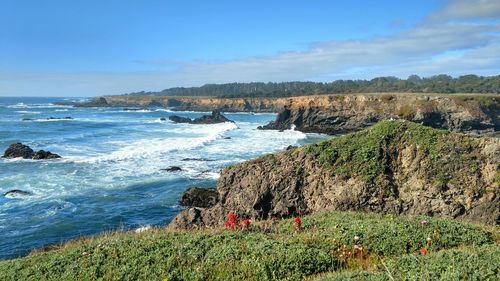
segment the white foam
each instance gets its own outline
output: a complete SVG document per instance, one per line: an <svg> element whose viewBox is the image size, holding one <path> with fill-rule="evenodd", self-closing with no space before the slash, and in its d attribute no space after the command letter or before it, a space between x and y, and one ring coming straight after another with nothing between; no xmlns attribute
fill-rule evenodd
<svg viewBox="0 0 500 281"><path fill-rule="evenodd" d="M146 225L141 227L140 227L134 230L136 231L133 232L137 233L141 233L152 229L151 225Z"/></svg>
<svg viewBox="0 0 500 281"><path fill-rule="evenodd" d="M86 159L87 162L120 161L135 159L157 159L159 156L167 154L174 151L191 149L202 146L210 142L214 141L223 137L223 133L237 128L236 124L227 122L225 123L210 125L204 125L205 129L200 137L188 138L165 138L143 139L130 142L131 141L113 141L106 143L108 144L117 146L118 149L108 154ZM201 129L197 132L200 133Z"/></svg>
<svg viewBox="0 0 500 281"><path fill-rule="evenodd" d="M39 114L42 112L32 111L15 111L16 113L27 114Z"/></svg>

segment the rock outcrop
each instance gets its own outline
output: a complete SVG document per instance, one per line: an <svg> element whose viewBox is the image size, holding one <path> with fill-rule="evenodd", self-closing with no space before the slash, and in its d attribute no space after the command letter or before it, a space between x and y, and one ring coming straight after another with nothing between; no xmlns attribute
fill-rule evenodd
<svg viewBox="0 0 500 281"><path fill-rule="evenodd" d="M435 128L443 128L451 131L477 134L492 133L500 129L500 123L498 119L500 112L500 96L496 97L491 96L470 98L459 96L432 96L412 94L381 94L373 95L321 96L306 103L294 101L279 112L275 121L258 128L263 129L285 130L294 127L297 131L332 134L343 134L357 131L370 126L382 120L402 119L420 123Z"/></svg>
<svg viewBox="0 0 500 281"><path fill-rule="evenodd" d="M221 226L228 213L233 212L240 217L267 219L273 216L282 217L332 210L372 211L382 213L436 216L490 224L500 224L500 140L495 138L478 138L431 128L405 121L385 121L360 132L339 137L314 145L292 149L273 155L269 155L223 170L217 184L218 203L207 209L191 208L179 214L170 224L175 228L189 228L203 226Z"/></svg>
<svg viewBox="0 0 500 281"><path fill-rule="evenodd" d="M184 206L192 207L207 208L214 206L217 202L218 198L218 193L215 189L211 188L201 188L193 187L187 189L182 195L180 203Z"/></svg>
<svg viewBox="0 0 500 281"><path fill-rule="evenodd" d="M31 159L38 160L49 159L62 158L58 155L47 151L41 150L36 152L28 146L21 143L14 143L16 144L11 144L5 152L2 158L16 158Z"/></svg>
<svg viewBox="0 0 500 281"><path fill-rule="evenodd" d="M182 117L174 115L169 117L169 121L170 120L176 123L180 123L199 124L214 124L228 122L234 122L224 117L219 110L213 110L211 114L212 115L204 115L200 117L193 120L189 118Z"/></svg>

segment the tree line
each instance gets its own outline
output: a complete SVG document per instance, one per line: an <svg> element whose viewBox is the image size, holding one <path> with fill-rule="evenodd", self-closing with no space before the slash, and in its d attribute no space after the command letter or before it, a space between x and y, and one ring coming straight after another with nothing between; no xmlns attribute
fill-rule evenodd
<svg viewBox="0 0 500 281"><path fill-rule="evenodd" d="M405 79L390 76L388 77L379 77L369 80L338 80L331 82L271 82L265 83L261 82L241 83L213 84L207 84L200 87L179 87L166 89L159 92L138 92L125 94L135 96L145 95L164 96L204 96L225 97L229 98L238 97L285 97L311 95L317 95L341 93L363 93L386 92L431 93L500 93L500 75L486 77L474 75L466 75L455 78L444 74L421 78L417 75L412 75Z"/></svg>

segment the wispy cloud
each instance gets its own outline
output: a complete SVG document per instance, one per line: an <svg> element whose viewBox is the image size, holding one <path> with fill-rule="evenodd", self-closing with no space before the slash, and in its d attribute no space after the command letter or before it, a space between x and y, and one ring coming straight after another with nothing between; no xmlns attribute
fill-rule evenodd
<svg viewBox="0 0 500 281"><path fill-rule="evenodd" d="M394 35L363 40L329 41L312 44L306 51L286 52L266 57L256 57L223 62L183 61L160 60L156 61L141 61L139 63L169 65L169 71L140 73L106 73L50 74L35 76L8 74L0 74L0 92L4 88L8 89L20 84L29 85L24 88L17 86L17 92L30 91L30 87L53 88L55 92L79 93L83 91L95 94L120 93L143 90L158 90L175 86L193 86L209 83L264 81L286 81L305 80L324 81L339 79L369 78L382 75L390 75L405 77L411 74L430 75L445 73L456 75L471 73L486 75L499 74L500 55L500 0L454 0L448 2L443 8L428 16L424 21L413 27Z"/></svg>

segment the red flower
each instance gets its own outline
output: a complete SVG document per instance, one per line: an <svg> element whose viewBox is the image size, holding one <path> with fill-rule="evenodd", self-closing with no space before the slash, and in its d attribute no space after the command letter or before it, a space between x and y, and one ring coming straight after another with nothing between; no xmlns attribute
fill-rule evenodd
<svg viewBox="0 0 500 281"><path fill-rule="evenodd" d="M242 225L244 228L248 228L250 224L250 223L249 219L246 219L242 221Z"/></svg>
<svg viewBox="0 0 500 281"><path fill-rule="evenodd" d="M300 232L301 228L301 221L300 217L296 217L295 220L295 228L297 232Z"/></svg>
<svg viewBox="0 0 500 281"><path fill-rule="evenodd" d="M236 224L237 222L236 216L232 213L230 213L229 216L229 222L233 223L231 224Z"/></svg>
<svg viewBox="0 0 500 281"><path fill-rule="evenodd" d="M420 250L420 254L424 256L428 253L428 250L424 248L423 248L421 249Z"/></svg>

